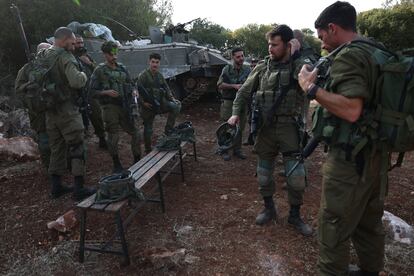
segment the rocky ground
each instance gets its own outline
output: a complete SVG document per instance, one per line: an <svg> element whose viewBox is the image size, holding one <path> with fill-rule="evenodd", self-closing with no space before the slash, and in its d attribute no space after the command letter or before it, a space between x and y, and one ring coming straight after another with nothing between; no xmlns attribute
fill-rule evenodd
<svg viewBox="0 0 414 276"><path fill-rule="evenodd" d="M194 162L191 158L185 159L186 181L182 183L179 176L169 176L165 184L166 213L162 213L159 205L149 204L145 205L128 228L127 236L132 264L127 267L120 267L120 257L88 253L84 264L77 263L77 252L79 236L79 226L74 227L67 235L59 235L46 227L48 223L74 207L75 203L69 195L55 200L48 199L49 189L46 174L38 161L19 163L2 160L0 166L0 206L2 215L0 219L1 234L0 239L0 273L8 275L232 275L316 275L316 264L318 252L316 236L305 238L298 234L287 224L288 208L286 192L280 188L285 180L275 172L277 185L276 199L279 216L278 222L264 227L254 225L255 217L262 207L254 174L256 161L250 147L244 147L249 159L226 162L215 154L215 130L219 123L218 110L220 105L212 99L199 103L182 115L178 121L191 120L197 132L198 161ZM414 199L414 155L409 153L402 167L396 169L390 173L390 190L385 209L414 225ZM317 228L317 214L319 207L321 175L320 169L325 157L322 149L318 149L308 161L309 179L303 210L303 218ZM395 275L414 275L414 246L394 243L387 239L386 266ZM88 140L87 185L95 185L99 178L109 173L112 165L108 153L97 148L97 138L93 137ZM88 219L88 239L103 240L114 228L111 217L100 214L91 214ZM122 160L125 165L133 162L129 149L129 138L123 135L121 143ZM156 128L160 133L166 116L156 119ZM65 181L71 182L69 175Z"/></svg>

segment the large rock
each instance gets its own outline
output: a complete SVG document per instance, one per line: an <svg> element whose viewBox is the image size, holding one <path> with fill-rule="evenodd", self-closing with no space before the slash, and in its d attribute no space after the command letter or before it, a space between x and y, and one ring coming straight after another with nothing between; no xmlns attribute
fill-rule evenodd
<svg viewBox="0 0 414 276"><path fill-rule="evenodd" d="M13 137L11 138L0 138L0 160L6 160L23 161L21 162L27 161L31 161L39 159L40 157L37 144L32 138L28 137Z"/></svg>
<svg viewBox="0 0 414 276"><path fill-rule="evenodd" d="M408 224L407 222L389 212L385 211L382 219L383 221L385 231L388 237L394 241L406 244L412 244L414 241L414 232L413 227Z"/></svg>

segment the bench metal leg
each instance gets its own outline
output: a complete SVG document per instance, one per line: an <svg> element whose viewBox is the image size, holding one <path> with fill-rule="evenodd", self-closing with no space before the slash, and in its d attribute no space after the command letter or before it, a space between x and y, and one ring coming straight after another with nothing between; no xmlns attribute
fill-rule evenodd
<svg viewBox="0 0 414 276"><path fill-rule="evenodd" d="M182 182L186 181L185 180L184 171L182 152L181 146L179 150L180 166L181 170Z"/></svg>
<svg viewBox="0 0 414 276"><path fill-rule="evenodd" d="M86 209L81 209L81 214L80 231L80 235L79 254L79 262L82 263L84 262L85 241L86 227L86 216L87 212Z"/></svg>
<svg viewBox="0 0 414 276"><path fill-rule="evenodd" d="M124 258L124 263L122 264L126 266L130 264L130 260L128 250L125 234L123 226L122 218L120 212L121 211L117 211L115 217L117 228L118 234L121 241L123 254Z"/></svg>
<svg viewBox="0 0 414 276"><path fill-rule="evenodd" d="M156 177L158 184L160 201L163 214L164 212L165 214L165 206L163 193L163 189L162 180L160 172L159 171L156 175Z"/></svg>
<svg viewBox="0 0 414 276"><path fill-rule="evenodd" d="M197 153L196 146L196 142L194 142L193 145L194 161L197 161Z"/></svg>

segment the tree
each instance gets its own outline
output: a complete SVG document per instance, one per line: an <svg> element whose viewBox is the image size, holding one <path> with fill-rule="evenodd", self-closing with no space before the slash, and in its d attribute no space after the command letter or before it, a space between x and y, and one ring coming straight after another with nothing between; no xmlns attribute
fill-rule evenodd
<svg viewBox="0 0 414 276"><path fill-rule="evenodd" d="M121 1L101 0L63 0L59 1L51 0L38 0L34 1L18 0L12 1L19 7L28 40L30 45L35 45L53 35L54 30L61 26L65 26L73 21L77 21L81 23L92 22L106 25L112 30L113 34L116 39L124 40L131 39L129 32L108 18L111 18L127 26L138 34L143 35L148 35L148 26L153 25L162 26L171 21L171 17L172 9L170 0L125 0ZM0 0L0 32L2 35L0 38L0 64L9 67L9 71L14 71L25 62L24 51L22 48L15 19L9 9L10 4L9 0Z"/></svg>
<svg viewBox="0 0 414 276"><path fill-rule="evenodd" d="M392 50L401 50L405 48L409 48L414 47L414 1L399 1L402 2L390 7L370 10L365 12L359 13L357 26L360 33L366 36L371 37L383 43L388 48Z"/></svg>
<svg viewBox="0 0 414 276"><path fill-rule="evenodd" d="M230 44L234 46L238 46L243 48L246 54L252 56L262 58L268 55L268 47L266 39L264 35L274 27L274 25L256 24L249 24L244 27L235 30L233 33L232 39Z"/></svg>
<svg viewBox="0 0 414 276"><path fill-rule="evenodd" d="M229 30L204 18L205 19L198 19L193 22L192 27L190 31L190 37L195 40L199 43L203 45L211 45L215 48L220 49L224 49L228 40L229 40L231 35Z"/></svg>

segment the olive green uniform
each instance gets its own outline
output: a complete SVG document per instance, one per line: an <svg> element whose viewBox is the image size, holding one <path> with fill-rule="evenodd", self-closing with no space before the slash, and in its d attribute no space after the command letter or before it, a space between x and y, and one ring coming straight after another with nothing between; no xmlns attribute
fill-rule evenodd
<svg viewBox="0 0 414 276"><path fill-rule="evenodd" d="M173 96L166 81L160 72L156 72L154 75L149 68L141 72L138 78L138 83L145 88L150 97L157 100L160 104L160 113L168 112L168 116L164 131L167 133L174 127L176 119L181 109L181 103L176 99ZM151 150L151 139L153 132L153 122L156 115L157 114L154 108L150 109L146 108L143 104L145 100L140 91L140 97L139 99L141 116L144 124L144 140L146 153Z"/></svg>
<svg viewBox="0 0 414 276"><path fill-rule="evenodd" d="M126 91L126 84L132 85L132 81L127 70L122 64L118 63L114 69L103 63L96 67L91 78L91 92L94 98L98 98L102 109L103 117L105 124L105 128L108 134L107 141L109 153L113 156L118 156L119 131L122 130L131 135L131 148L134 158L138 160L141 155L140 137L138 128L130 117L127 108L123 103L125 98L131 96L126 94L133 91ZM100 94L104 90L112 90L118 91L119 96L115 98Z"/></svg>
<svg viewBox="0 0 414 276"><path fill-rule="evenodd" d="M91 94L89 90L90 89L90 85L89 84L86 88L87 92L87 99L90 106L90 111L89 118L94 128L95 134L98 137L104 139L105 135L104 123L103 119L102 112L98 99L89 95ZM89 80L90 80L95 67L95 63L90 64L86 64L78 57L77 56L77 60L80 65L81 71L83 71L87 76ZM93 59L92 58L88 56L91 61Z"/></svg>
<svg viewBox="0 0 414 276"><path fill-rule="evenodd" d="M299 127L303 121L300 117L302 113L304 101L304 97L297 82L297 75L304 62L301 58L288 63L273 62L268 56L264 61L258 64L238 92L236 98L233 103L233 115L240 116L245 105L253 91L257 91L255 97L255 102L259 109L263 121L257 135L254 147L254 151L258 154L257 174L260 192L263 197L271 197L275 191L275 184L273 176L275 164L275 159L279 152L283 154L283 161L286 171L289 171L295 163L301 148L301 137L302 129ZM291 175L287 180L288 186L288 196L290 205L301 205L303 201L303 195L305 187L305 169L303 164L299 164ZM270 121L265 119L269 111L281 92L281 84L288 88L288 92L277 109Z"/></svg>
<svg viewBox="0 0 414 276"><path fill-rule="evenodd" d="M251 71L250 66L243 64L239 70L235 68L234 64L229 64L224 67L217 83L217 87L224 83L231 84L243 84L247 78ZM220 116L222 121L226 121L230 118L232 114L233 102L236 96L237 90L235 89L222 89L221 93L222 99L222 103L220 109ZM247 116L247 107L248 101L240 110L240 120L239 127L240 125L241 134L243 134L245 128ZM237 141L235 141L233 150L237 151L241 149L242 139L242 135L240 135Z"/></svg>
<svg viewBox="0 0 414 276"><path fill-rule="evenodd" d="M324 121L317 115L315 125L322 121L324 136L330 137L328 156L322 170L323 175L321 203L319 217L319 226L318 230L320 251L319 264L320 275L347 275L346 271L349 263L350 239L352 241L360 262L360 267L365 270L374 272L383 270L384 242L384 236L382 221L384 203L380 195L381 184L380 177L382 156L377 152L372 152L372 145L368 145L356 155L351 152L357 142L358 125L347 122L332 115L328 111L323 110ZM349 47L342 50L335 57L332 64L330 78L327 83L326 90L332 93L336 93L351 98L363 98L366 102L373 94L375 81L378 77L378 68L373 61L370 54L370 46L366 46L367 51L354 47Z"/></svg>
<svg viewBox="0 0 414 276"><path fill-rule="evenodd" d="M72 54L62 49L54 46L45 51L45 57L50 66L56 60L55 64L51 70L49 76L50 82L55 83L55 89L47 95L48 108L46 112L46 125L51 151L49 170L50 175L62 176L65 172L67 168L67 157L70 161L69 163L71 171L74 176L83 176L85 173L85 161L84 128L78 106L74 104L77 100L79 96L79 89L85 86L87 79L86 75L78 70L78 65L76 60Z"/></svg>
<svg viewBox="0 0 414 276"><path fill-rule="evenodd" d="M23 103L24 107L27 108L30 123L31 127L36 133L36 137L35 139L38 145L39 150L42 163L45 168L48 169L50 160L50 152L49 141L48 136L46 130L46 110L36 110L33 107L29 97L27 97L27 91L26 86L29 81L29 73L32 68L32 63L27 63L20 69L16 78L15 83L15 90L18 97Z"/></svg>

